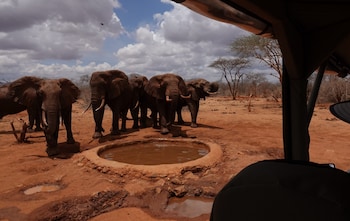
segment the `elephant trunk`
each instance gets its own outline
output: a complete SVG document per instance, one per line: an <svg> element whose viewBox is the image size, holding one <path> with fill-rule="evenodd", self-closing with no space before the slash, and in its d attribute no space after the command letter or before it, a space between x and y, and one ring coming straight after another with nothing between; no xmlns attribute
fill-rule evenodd
<svg viewBox="0 0 350 221"><path fill-rule="evenodd" d="M48 148L49 147L55 147L57 146L57 142L59 126L59 112L57 111L46 111L45 115L46 115L47 126L44 129L46 139Z"/></svg>

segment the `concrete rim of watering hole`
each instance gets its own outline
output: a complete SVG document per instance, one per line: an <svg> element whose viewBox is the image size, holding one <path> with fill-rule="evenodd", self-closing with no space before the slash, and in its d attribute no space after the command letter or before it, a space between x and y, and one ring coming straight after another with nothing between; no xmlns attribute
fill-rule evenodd
<svg viewBox="0 0 350 221"><path fill-rule="evenodd" d="M188 139L184 138L180 139L160 138L150 138L141 140L116 143L98 146L82 153L90 162L99 167L106 167L111 170L120 171L127 171L129 170L138 171L142 173L159 174L163 174L163 175L176 173L180 173L184 170L191 170L191 168L206 168L211 166L215 164L222 156L222 152L221 147L217 144L211 141L206 141L194 139ZM162 140L166 141L183 142L196 142L204 144L209 148L209 152L204 156L194 160L181 163L171 164L145 165L141 165L131 164L109 160L103 158L99 156L99 153L106 149L114 147L120 145L120 146L129 145L139 142L143 142L162 141Z"/></svg>

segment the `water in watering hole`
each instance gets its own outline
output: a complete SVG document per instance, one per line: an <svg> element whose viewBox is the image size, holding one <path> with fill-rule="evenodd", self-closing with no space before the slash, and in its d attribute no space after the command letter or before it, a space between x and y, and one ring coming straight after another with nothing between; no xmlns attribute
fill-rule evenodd
<svg viewBox="0 0 350 221"><path fill-rule="evenodd" d="M118 146L112 147L102 151L99 156L105 159L136 165L148 165L169 164L173 164L186 162L194 160L202 157L209 153L209 149L207 145L203 143L198 142L194 142L168 141L163 140L159 141L138 142L127 145Z"/></svg>

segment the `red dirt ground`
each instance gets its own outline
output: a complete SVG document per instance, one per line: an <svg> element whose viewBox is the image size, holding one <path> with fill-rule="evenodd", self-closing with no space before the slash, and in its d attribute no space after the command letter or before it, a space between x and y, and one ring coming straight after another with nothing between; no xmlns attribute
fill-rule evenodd
<svg viewBox="0 0 350 221"><path fill-rule="evenodd" d="M42 132L26 133L28 143L17 143L9 122L14 121L15 128L19 130L21 125L17 118L21 117L27 121L26 112L4 117L0 122L0 175L1 179L0 192L0 220L115 220L116 216L120 220L209 220L209 213L193 218L186 218L163 211L170 197L193 196L205 198L213 198L226 182L247 165L265 159L283 158L282 139L282 111L281 104L261 98L249 100L244 98L234 101L227 97L216 96L202 101L198 118L199 128L192 128L187 125L182 126L182 136L218 143L223 149L223 158L210 168L194 168L175 175L159 176L128 171L124 173L115 173L108 168L93 164L83 156L82 152L100 145L123 142L148 138L171 137L171 135L160 135L158 131L152 128L137 130L129 130L121 135L112 137L108 135L99 140L92 140L94 125L91 110L82 115L85 105L80 102L73 104L73 133L77 142L74 146L65 144L65 131L62 125L59 136L59 147L62 153L58 157L48 158L45 151L46 143ZM310 127L310 153L311 161L322 163L333 163L342 170L350 170L350 154L349 141L350 125L335 118L328 110L328 105L317 105ZM29 195L23 194L26 189L43 184L56 184L61 189L51 192L41 192ZM103 126L108 131L111 125L111 113L107 109ZM190 118L189 111L184 110L183 117L187 123ZM131 128L131 121L127 121L127 127Z"/></svg>

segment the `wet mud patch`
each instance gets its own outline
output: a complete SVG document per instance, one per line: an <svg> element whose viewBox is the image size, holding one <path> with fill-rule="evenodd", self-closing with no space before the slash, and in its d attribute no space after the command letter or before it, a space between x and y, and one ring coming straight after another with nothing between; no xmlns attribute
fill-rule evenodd
<svg viewBox="0 0 350 221"><path fill-rule="evenodd" d="M63 221L68 220L72 221L73 220L88 220L100 214L122 207L125 199L128 195L127 191L121 190L119 191L109 191L99 192L91 196L87 196L75 197L67 198L59 201L51 202L36 209L28 215L28 220L33 221L42 221L59 220Z"/></svg>
<svg viewBox="0 0 350 221"><path fill-rule="evenodd" d="M267 155L265 156L270 157L274 158L279 159L284 157L284 154L283 149L279 148L278 148L270 147L272 148L267 148L263 150L244 150L240 152L242 154L251 156L260 155Z"/></svg>
<svg viewBox="0 0 350 221"><path fill-rule="evenodd" d="M13 221L26 220L26 215L22 213L20 209L16 207L9 207L5 208L0 208L0 220L9 220Z"/></svg>

